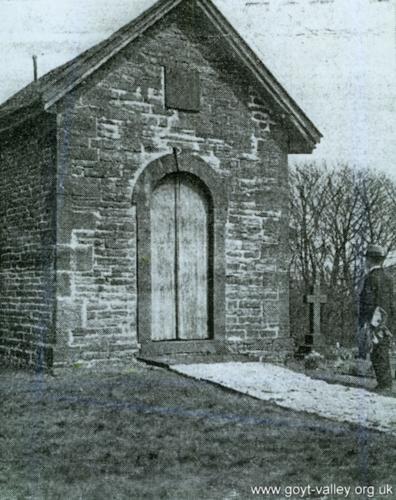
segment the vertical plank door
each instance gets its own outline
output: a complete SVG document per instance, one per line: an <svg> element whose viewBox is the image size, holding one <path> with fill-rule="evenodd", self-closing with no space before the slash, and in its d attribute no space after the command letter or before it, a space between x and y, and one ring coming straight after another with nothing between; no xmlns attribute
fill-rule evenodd
<svg viewBox="0 0 396 500"><path fill-rule="evenodd" d="M175 259L175 178L169 178L159 185L152 194L151 211L151 252L152 320L152 340L176 340L176 312Z"/></svg>
<svg viewBox="0 0 396 500"><path fill-rule="evenodd" d="M194 178L184 177L179 184L179 201L177 222L178 226L179 261L178 270L178 287L179 305L178 310L179 338L195 340L208 338L208 212L207 201L200 185L194 182Z"/></svg>
<svg viewBox="0 0 396 500"><path fill-rule="evenodd" d="M208 338L208 275L209 271L208 248L208 205L201 186L191 177L179 175L170 175L153 191L151 207L151 272L152 294L152 340L198 340Z"/></svg>

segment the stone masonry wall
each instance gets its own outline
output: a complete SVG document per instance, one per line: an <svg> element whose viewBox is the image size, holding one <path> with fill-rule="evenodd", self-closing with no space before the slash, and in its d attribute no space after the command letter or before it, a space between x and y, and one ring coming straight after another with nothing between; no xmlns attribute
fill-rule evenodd
<svg viewBox="0 0 396 500"><path fill-rule="evenodd" d="M0 355L2 361L18 365L29 365L38 368L52 363L52 350L54 318L54 264L55 226L54 222L55 208L55 185L54 176L56 164L56 125L54 116L41 116L25 123L17 129L0 135Z"/></svg>
<svg viewBox="0 0 396 500"><path fill-rule="evenodd" d="M57 339L59 350L55 363L100 360L112 360L131 357L138 349L136 317L137 305L136 282L136 217L131 201L136 179L146 166L155 159L171 152L174 146L198 155L213 169L223 176L229 186L229 203L226 244L226 333L230 350L271 352L288 349L287 206L287 138L280 119L269 115L268 105L249 84L249 78L233 60L207 43L208 31L203 38L180 19L176 11L147 32L110 61L58 106L58 245L57 252L58 300ZM198 69L201 80L201 112L189 113L166 109L164 103L164 67L176 60Z"/></svg>

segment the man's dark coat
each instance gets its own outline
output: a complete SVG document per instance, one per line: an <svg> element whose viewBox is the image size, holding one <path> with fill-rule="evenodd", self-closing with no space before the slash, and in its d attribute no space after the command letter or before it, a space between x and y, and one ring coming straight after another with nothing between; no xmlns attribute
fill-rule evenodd
<svg viewBox="0 0 396 500"><path fill-rule="evenodd" d="M393 290L393 284L392 279L385 271L382 267L378 268L376 267L369 272L365 279L359 302L360 309L359 318L359 325L362 326L366 323L370 323L371 320L376 307L378 306L384 309L388 315L387 324L391 329L395 316L394 307L395 309Z"/></svg>
<svg viewBox="0 0 396 500"><path fill-rule="evenodd" d="M362 328L365 323L370 323L376 307L381 307L388 315L386 323L387 327L392 327L395 316L395 310L392 279L383 268L373 268L365 278L359 301L360 308L359 319L360 330L359 339L359 356L365 358L368 350L368 340L364 334L368 331ZM387 388L392 386L392 377L389 357L390 337L384 336L379 343L372 346L371 359L376 376L379 388Z"/></svg>

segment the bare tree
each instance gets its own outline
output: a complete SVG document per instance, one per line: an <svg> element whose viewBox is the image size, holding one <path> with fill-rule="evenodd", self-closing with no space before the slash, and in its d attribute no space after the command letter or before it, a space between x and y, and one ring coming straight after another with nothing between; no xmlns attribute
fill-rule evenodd
<svg viewBox="0 0 396 500"><path fill-rule="evenodd" d="M320 278L323 287L328 289L329 300L324 313L324 330L330 340L352 341L355 335L356 309L356 301L363 272L363 257L367 243L374 242L383 245L388 252L396 247L396 184L384 174L371 170L357 170L345 164L329 167L325 164L308 163L304 165L294 166L291 171L290 182L291 212L291 236L290 240L292 257L290 269L292 305L291 309L292 321L306 330L306 317L302 314L301 299L316 279Z"/></svg>
<svg viewBox="0 0 396 500"><path fill-rule="evenodd" d="M366 170L361 175L359 190L361 196L364 232L365 241L375 241L382 245L388 252L395 248L396 244L396 185L386 174L379 172L370 170Z"/></svg>

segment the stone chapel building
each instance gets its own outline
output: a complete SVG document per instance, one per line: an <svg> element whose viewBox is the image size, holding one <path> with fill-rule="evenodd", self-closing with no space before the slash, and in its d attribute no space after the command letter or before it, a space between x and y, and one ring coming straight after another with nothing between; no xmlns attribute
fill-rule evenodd
<svg viewBox="0 0 396 500"><path fill-rule="evenodd" d="M137 356L175 355L179 353L260 353L276 357L290 350L288 303L288 153L311 153L322 135L210 0L162 0L103 42L27 86L0 106L0 355L3 361L34 366L58 366L79 362L127 360Z"/></svg>

